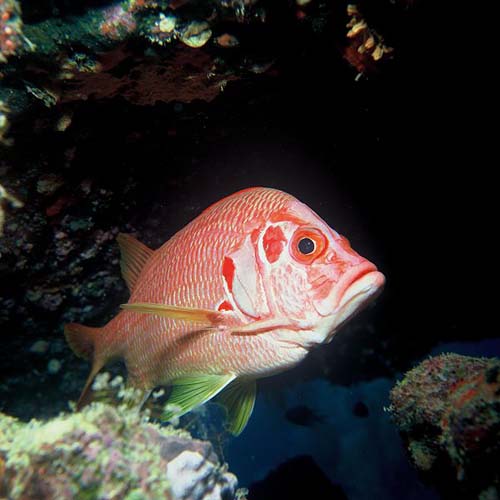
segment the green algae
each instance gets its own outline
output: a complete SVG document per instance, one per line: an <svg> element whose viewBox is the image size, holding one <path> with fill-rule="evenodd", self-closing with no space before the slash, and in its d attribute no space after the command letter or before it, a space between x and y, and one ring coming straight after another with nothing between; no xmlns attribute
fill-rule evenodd
<svg viewBox="0 0 500 500"><path fill-rule="evenodd" d="M161 443L169 436L190 437L188 432L168 427L163 427L147 422L147 417L129 409L124 406L114 407L101 403L93 403L81 412L70 414L64 413L49 421L45 422L34 419L27 424L0 413L0 495L4 490L9 492L9 498L35 498L39 491L49 491L51 495L68 495L81 500L118 497L132 500L140 498L169 498L169 484L165 477L166 462L161 456Z"/></svg>

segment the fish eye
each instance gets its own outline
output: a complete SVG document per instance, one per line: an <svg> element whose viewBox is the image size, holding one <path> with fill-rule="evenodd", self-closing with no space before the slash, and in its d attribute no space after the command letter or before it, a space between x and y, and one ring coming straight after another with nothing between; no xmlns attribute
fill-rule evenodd
<svg viewBox="0 0 500 500"><path fill-rule="evenodd" d="M329 242L323 232L318 229L311 227L301 227L297 229L292 238L292 242L290 248L291 256L297 261L304 264L309 264L325 253Z"/></svg>
<svg viewBox="0 0 500 500"><path fill-rule="evenodd" d="M303 237L305 238L300 239L298 243L298 250L304 255L308 255L314 252L316 246L315 242L311 239L307 237Z"/></svg>

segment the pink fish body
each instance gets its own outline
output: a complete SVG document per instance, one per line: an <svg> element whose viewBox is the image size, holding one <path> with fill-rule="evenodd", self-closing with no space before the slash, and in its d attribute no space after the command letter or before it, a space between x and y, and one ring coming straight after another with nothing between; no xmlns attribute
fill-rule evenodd
<svg viewBox="0 0 500 500"><path fill-rule="evenodd" d="M119 314L100 330L73 324L65 326L65 334L77 355L92 358L93 368L80 402L84 401L94 375L111 359L122 358L126 363L129 384L148 391L159 385L173 385L171 415L183 413L219 394L230 418L230 430L237 434L242 430L251 413L255 396L255 380L286 370L298 364L314 346L328 342L341 326L379 293L384 283L384 277L373 264L352 250L347 240L332 229L308 207L287 193L270 188L249 188L227 197L211 206L154 252L129 236L121 235L119 240L122 251L122 271L131 291L130 301Z"/></svg>

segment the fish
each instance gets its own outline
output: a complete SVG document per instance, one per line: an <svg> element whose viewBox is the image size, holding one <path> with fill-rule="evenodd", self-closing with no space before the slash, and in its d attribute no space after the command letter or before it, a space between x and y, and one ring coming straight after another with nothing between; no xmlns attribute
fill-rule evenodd
<svg viewBox="0 0 500 500"><path fill-rule="evenodd" d="M304 426L309 426L311 427L320 424L325 423L325 417L317 413L309 407L305 405L298 405L288 409L285 413L285 418L289 421L297 425Z"/></svg>
<svg viewBox="0 0 500 500"><path fill-rule="evenodd" d="M120 233L117 238L121 253L120 269L130 291L130 299L105 326L98 328L69 323L64 329L66 340L76 355L92 362L90 373L77 404L78 410L91 401L92 381L104 366L114 360L123 360L127 371L127 385L143 392L145 401L154 388L162 386L172 387L163 417L166 421L181 416L213 398L226 409L228 431L237 436L243 431L253 411L257 380L291 369L302 361L313 348L329 342L341 327L380 293L386 280L375 265L354 251L346 238L337 233L310 208L288 193L268 187L246 188L228 196L210 206L156 250L151 249L130 235Z"/></svg>
<svg viewBox="0 0 500 500"><path fill-rule="evenodd" d="M360 418L365 418L369 416L369 409L367 405L363 402L361 401L357 401L353 407L353 415Z"/></svg>

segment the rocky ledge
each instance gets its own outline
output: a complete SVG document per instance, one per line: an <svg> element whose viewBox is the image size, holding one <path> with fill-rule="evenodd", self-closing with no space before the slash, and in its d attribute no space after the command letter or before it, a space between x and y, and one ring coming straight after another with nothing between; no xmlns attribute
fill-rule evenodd
<svg viewBox="0 0 500 500"><path fill-rule="evenodd" d="M46 422L35 420L25 423L0 413L0 497L12 499L42 499L63 498L86 499L108 499L229 500L243 497L243 493L237 490L237 479L219 459L209 442L192 439L187 432L170 427L162 427L148 422L145 416L122 406L114 407L101 403L94 403L79 413L63 414Z"/></svg>

